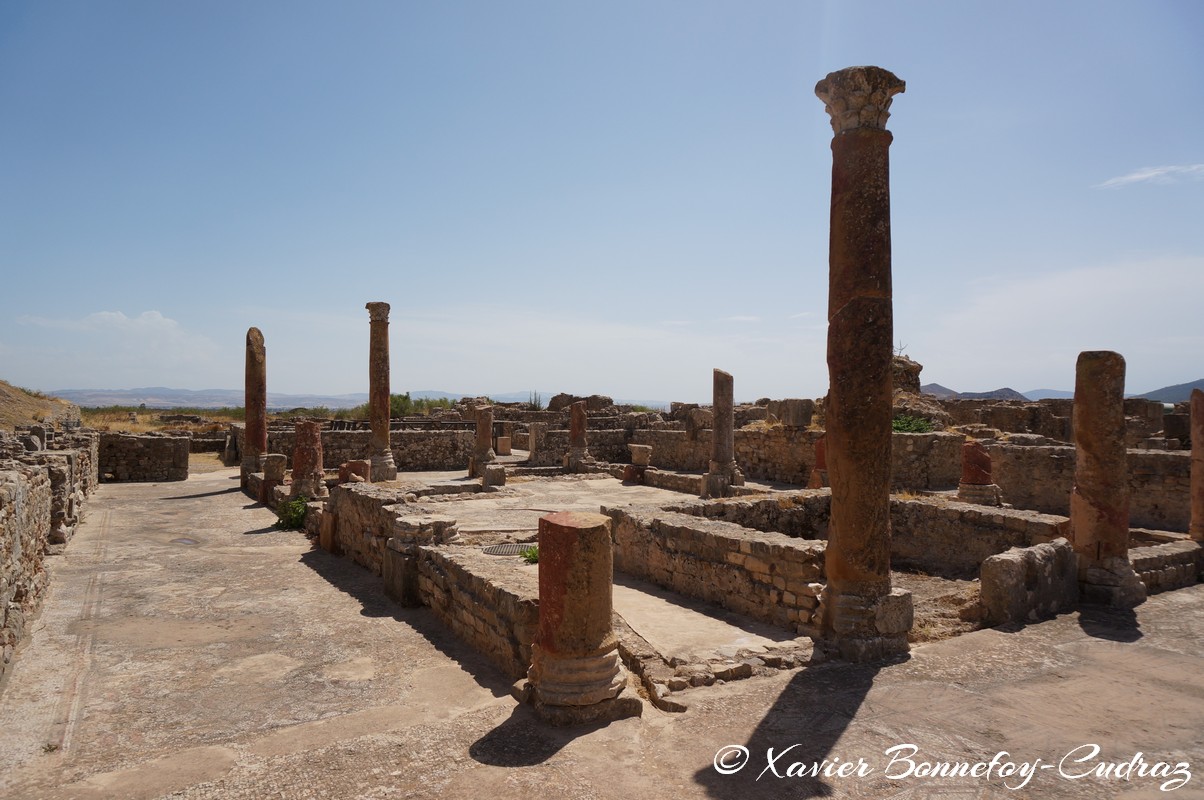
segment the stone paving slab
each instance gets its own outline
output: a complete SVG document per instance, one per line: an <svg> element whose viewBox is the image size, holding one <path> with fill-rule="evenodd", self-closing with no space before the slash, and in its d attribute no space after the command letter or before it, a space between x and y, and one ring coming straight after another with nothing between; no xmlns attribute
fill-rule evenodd
<svg viewBox="0 0 1204 800"><path fill-rule="evenodd" d="M1015 630L986 630L914 649L908 661L876 667L826 664L691 691L690 711L672 715L648 706L643 717L586 729L548 729L508 696L509 682L438 624L427 609L402 609L384 597L379 580L350 562L312 549L304 536L271 530L272 515L237 492L237 474L225 470L170 484L111 484L100 487L67 554L52 561L50 596L0 695L0 798L523 798L1016 798L1204 798L1204 584L1154 596L1129 616L1091 611ZM1018 789L1018 778L920 776L889 765L888 748L907 744L918 747L915 761L988 762L1001 751L1012 761L1054 763ZM1055 766L1066 754L1092 743L1102 752L1075 769L1141 758L1186 764L1192 776L1182 788L1161 793L1158 778L1064 778ZM866 764L864 776L779 777L765 772L770 747L784 776L788 761ZM748 764L730 775L715 771L716 754L735 763L747 747Z"/></svg>

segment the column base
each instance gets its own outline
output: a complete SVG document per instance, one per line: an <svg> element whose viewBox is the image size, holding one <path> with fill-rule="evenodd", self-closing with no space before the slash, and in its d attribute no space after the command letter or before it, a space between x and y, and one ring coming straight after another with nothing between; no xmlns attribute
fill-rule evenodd
<svg viewBox="0 0 1204 800"><path fill-rule="evenodd" d="M527 678L515 684L512 694L519 702L529 704L543 721L558 726L603 722L642 715L643 702L633 694L624 695L628 680L628 673L623 667L616 648L600 655L574 658L549 657L535 644Z"/></svg>
<svg viewBox="0 0 1204 800"><path fill-rule="evenodd" d="M731 487L744 485L745 481L743 473L734 461L723 464L710 460L708 473L703 478L703 497L726 497L732 495Z"/></svg>
<svg viewBox="0 0 1204 800"><path fill-rule="evenodd" d="M397 470L391 449L386 451L372 454L371 459L371 482L391 481L396 479L397 474Z"/></svg>
<svg viewBox="0 0 1204 800"><path fill-rule="evenodd" d="M470 457L469 466L469 478L480 478L484 476L485 467L497 460L496 452L492 448L483 452L476 452Z"/></svg>
<svg viewBox="0 0 1204 800"><path fill-rule="evenodd" d="M1110 558L1089 566L1079 566L1080 601L1084 603L1094 603L1118 609L1131 609L1145 601L1147 592L1145 587L1129 562L1121 558Z"/></svg>
<svg viewBox="0 0 1204 800"><path fill-rule="evenodd" d="M324 498L330 495L324 480L293 480L290 489L290 496L294 499L301 496L311 500Z"/></svg>
<svg viewBox="0 0 1204 800"><path fill-rule="evenodd" d="M957 498L960 502L991 506L1002 506L1003 502L1001 488L996 484L984 485L978 485L959 483Z"/></svg>
<svg viewBox="0 0 1204 800"><path fill-rule="evenodd" d="M815 643L815 653L820 660L837 659L853 662L867 662L883 660L907 653L909 649L907 634L913 625L914 615L911 593L901 589L892 589L888 595L873 597L836 593L825 586L816 615L822 622L822 635Z"/></svg>
<svg viewBox="0 0 1204 800"><path fill-rule="evenodd" d="M571 447L565 457L564 462L564 468L571 472L576 473L586 472L591 465L595 464L595 460L590 454L587 447Z"/></svg>

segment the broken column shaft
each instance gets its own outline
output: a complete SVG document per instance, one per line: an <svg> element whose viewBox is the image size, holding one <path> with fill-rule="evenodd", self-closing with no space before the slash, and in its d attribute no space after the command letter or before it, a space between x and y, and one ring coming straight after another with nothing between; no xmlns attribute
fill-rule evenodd
<svg viewBox="0 0 1204 800"><path fill-rule="evenodd" d="M247 475L261 471L263 457L267 450L267 431L266 354L263 335L257 327L250 327L246 336L245 367L245 426L241 465L241 485L245 490L247 483Z"/></svg>
<svg viewBox="0 0 1204 800"><path fill-rule="evenodd" d="M295 424L295 439L292 463L292 482L289 493L293 498L302 497L311 499L328 496L323 467L323 450L321 438L321 423L306 420Z"/></svg>
<svg viewBox="0 0 1204 800"><path fill-rule="evenodd" d="M493 445L493 406L480 406L475 408L475 435L474 450L470 462L470 472L469 477L483 477L486 465L496 461L496 455Z"/></svg>
<svg viewBox="0 0 1204 800"><path fill-rule="evenodd" d="M370 458L372 466L371 479L375 482L396 479L397 471L390 443L390 382L389 337L388 333L390 304L383 302L370 302L365 305L370 315L369 394L369 409L371 433L370 448Z"/></svg>
<svg viewBox="0 0 1204 800"><path fill-rule="evenodd" d="M833 72L816 85L816 94L824 101L834 129L830 242L828 361L830 383L826 409L826 457L832 494L829 536L826 551L822 651L852 660L870 660L906 651L911 618L910 594L891 591L889 494L890 490L893 340L888 149L893 137L885 128L892 96L904 90L904 83L887 70L867 65Z"/></svg>
<svg viewBox="0 0 1204 800"><path fill-rule="evenodd" d="M1074 482L1070 498L1070 522L1071 540L1079 560L1079 573L1082 600L1126 608L1138 604L1145 598L1145 590L1128 561L1130 491L1126 457L1124 403L1125 362L1120 354L1108 351L1080 352L1076 366L1076 379L1072 421L1076 454Z"/></svg>
<svg viewBox="0 0 1204 800"><path fill-rule="evenodd" d="M587 401L581 400L570 404L570 433L569 450L565 457L565 468L574 473L585 471L593 460L588 451L587 438Z"/></svg>
<svg viewBox="0 0 1204 800"><path fill-rule="evenodd" d="M744 478L734 459L734 381L732 375L719 369L713 369L712 427L712 453L708 472L704 479L705 496L722 497L730 495L730 487L744 485Z"/></svg>

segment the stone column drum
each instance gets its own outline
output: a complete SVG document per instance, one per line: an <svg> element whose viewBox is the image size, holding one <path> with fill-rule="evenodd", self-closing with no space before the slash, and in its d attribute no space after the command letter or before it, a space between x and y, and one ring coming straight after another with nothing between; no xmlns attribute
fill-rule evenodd
<svg viewBox="0 0 1204 800"><path fill-rule="evenodd" d="M480 406L475 409L475 438L473 455L470 461L469 478L483 477L486 465L496 461L496 454L493 448L493 406Z"/></svg>
<svg viewBox="0 0 1204 800"><path fill-rule="evenodd" d="M712 443L712 454L707 475L704 479L704 496L721 497L731 495L730 487L744 485L744 477L734 459L734 382L732 374L714 368L713 372Z"/></svg>
<svg viewBox="0 0 1204 800"><path fill-rule="evenodd" d="M593 462L588 450L586 433L587 427L587 401L581 400L570 404L570 435L569 450L565 458L565 468L572 472L580 472Z"/></svg>
<svg viewBox="0 0 1204 800"><path fill-rule="evenodd" d="M815 446L815 461L807 487L809 489L820 489L829 486L829 482L827 469L826 446L826 434L817 440Z"/></svg>
<svg viewBox="0 0 1204 800"><path fill-rule="evenodd" d="M396 479L397 471L390 443L390 373L388 324L390 305L384 302L370 302L365 304L370 316L369 391L369 407L371 434L370 457L372 466L371 481L376 482Z"/></svg>
<svg viewBox="0 0 1204 800"><path fill-rule="evenodd" d="M295 441L293 455L292 481L290 491L291 497L320 498L328 495L323 467L323 451L321 437L321 424L315 421L302 421L295 424Z"/></svg>
<svg viewBox="0 0 1204 800"><path fill-rule="evenodd" d="M905 83L885 69L866 65L831 73L816 85L816 95L823 100L834 130L830 238L828 361L830 386L825 408L827 465L832 494L830 528L825 560L827 583L822 600L823 637L817 649L851 660L871 660L908 651L906 634L912 623L911 594L891 590L889 501L891 446L893 327L888 150L893 137L885 128L892 96L905 90Z"/></svg>
<svg viewBox="0 0 1204 800"><path fill-rule="evenodd" d="M1076 454L1074 482L1070 498L1070 537L1079 561L1079 576L1082 600L1123 608L1132 607L1145 599L1145 590L1128 561L1130 492L1126 455L1123 398L1126 364L1120 354L1108 351L1087 351L1078 356L1072 421Z"/></svg>
<svg viewBox="0 0 1204 800"><path fill-rule="evenodd" d="M958 500L969 503L998 506L1002 504L1002 494L999 486L993 484L991 456L986 447L977 441L965 441L962 450L962 471L957 496Z"/></svg>
<svg viewBox="0 0 1204 800"><path fill-rule="evenodd" d="M1190 475L1191 509L1190 534L1194 540L1204 541L1204 393L1199 389L1193 389L1190 399L1191 468Z"/></svg>
<svg viewBox="0 0 1204 800"><path fill-rule="evenodd" d="M266 354L263 335L257 327L250 327L246 336L245 377L245 430L240 475L242 488L246 488L248 474L260 472L262 467L262 459L267 450L267 431Z"/></svg>
<svg viewBox="0 0 1204 800"><path fill-rule="evenodd" d="M529 698L542 718L555 724L568 724L640 714L643 705L633 696L621 698L628 676L621 662L612 620L613 557L609 518L601 514L581 512L559 512L546 515L539 520L539 625L528 676Z"/></svg>

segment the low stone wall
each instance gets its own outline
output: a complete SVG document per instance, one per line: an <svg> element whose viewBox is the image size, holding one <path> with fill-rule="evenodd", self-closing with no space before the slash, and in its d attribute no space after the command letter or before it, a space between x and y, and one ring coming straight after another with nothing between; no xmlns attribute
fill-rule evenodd
<svg viewBox="0 0 1204 800"><path fill-rule="evenodd" d="M793 538L811 540L827 540L830 515L831 489L821 489L785 493L766 499L726 499L721 502L696 501L666 506L666 510L728 522L759 531L780 533Z"/></svg>
<svg viewBox="0 0 1204 800"><path fill-rule="evenodd" d="M351 558L377 575L381 574L385 548L390 538L399 538L409 545L436 544L454 540L458 535L455 519L436 515L415 515L404 510L406 489L389 488L370 483L348 483L332 487L323 515L329 515L330 521L321 523L331 526L334 549Z"/></svg>
<svg viewBox="0 0 1204 800"><path fill-rule="evenodd" d="M6 673L12 661L16 645L23 637L27 624L39 608L48 578L43 563L51 527L52 491L50 478L46 469L10 461L0 462L0 679Z"/></svg>
<svg viewBox="0 0 1204 800"><path fill-rule="evenodd" d="M1068 541L1060 538L1050 542L1027 547L1016 547L985 559L982 565L980 587L980 601L985 610L985 621L990 625L1035 621L1073 610L1078 606L1079 590L1076 555Z"/></svg>
<svg viewBox="0 0 1204 800"><path fill-rule="evenodd" d="M1067 515L1075 467L1075 451L1074 447L993 445L989 448L992 459L992 478L1001 487L1004 501L1015 506L1053 514ZM1132 527L1181 532L1187 532L1190 522L1190 452L1183 451L1127 450L1127 458L1131 488L1130 523Z"/></svg>
<svg viewBox="0 0 1204 800"><path fill-rule="evenodd" d="M1204 570L1204 544L1192 541L1183 541L1129 549L1130 562L1147 589L1148 594L1193 585L1199 581Z"/></svg>
<svg viewBox="0 0 1204 800"><path fill-rule="evenodd" d="M590 455L598 460L616 463L630 463L630 453L626 446L632 440L630 431L622 429L613 430L587 430L587 445ZM531 451L528 460L528 466L561 466L569 448L569 430L549 430L537 437L536 451Z"/></svg>
<svg viewBox="0 0 1204 800"><path fill-rule="evenodd" d="M807 485L815 463L815 444L823 435L823 431L794 427L775 426L769 427L738 429L734 432L735 459L747 478L803 485Z"/></svg>
<svg viewBox="0 0 1204 800"><path fill-rule="evenodd" d="M474 432L465 430L403 430L390 431L390 443L396 465L400 471L425 471L467 469L473 446ZM348 461L369 458L371 430L322 430L323 469L336 469L339 465ZM295 429L274 427L268 430L268 452L284 454L290 470L295 440ZM235 426L238 452L242 452L245 430L240 426Z"/></svg>
<svg viewBox="0 0 1204 800"><path fill-rule="evenodd" d="M1051 540L1067 534L1067 518L1023 510L1002 509L949 501L891 499L892 565L915 567L931 574L967 579L978 577L980 568L987 559L1015 547L1026 547Z"/></svg>
<svg viewBox="0 0 1204 800"><path fill-rule="evenodd" d="M966 438L961 434L939 432L935 433L893 433L892 438L892 459L891 492L956 489L961 475L962 447Z"/></svg>
<svg viewBox="0 0 1204 800"><path fill-rule="evenodd" d="M712 602L741 613L809 635L817 633L812 621L822 588L824 542L795 539L780 533L753 531L735 524L676 512L647 509L602 507L602 512L612 518L615 569L647 580L687 596Z"/></svg>
<svg viewBox="0 0 1204 800"><path fill-rule="evenodd" d="M188 476L188 459L191 441L186 437L148 434L134 435L115 432L102 432L100 436L98 469L101 482L152 482L185 480Z"/></svg>
<svg viewBox="0 0 1204 800"><path fill-rule="evenodd" d="M708 469L712 447L711 438L712 432L709 428L697 431L696 436L682 430L643 430L635 431L631 440L632 443L652 446L651 465L664 469L684 471L704 471ZM736 431L733 436L737 443L740 439L740 432Z"/></svg>
<svg viewBox="0 0 1204 800"><path fill-rule="evenodd" d="M531 647L538 630L538 568L513 557L488 556L473 547L417 547L417 579L419 600L456 634L485 656L513 681L525 677L531 662Z"/></svg>

